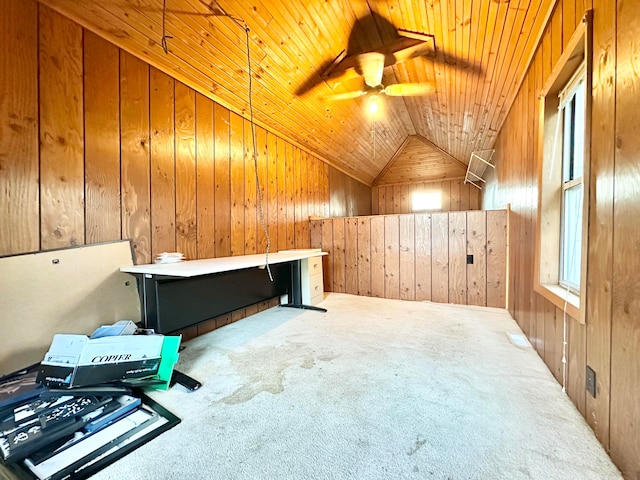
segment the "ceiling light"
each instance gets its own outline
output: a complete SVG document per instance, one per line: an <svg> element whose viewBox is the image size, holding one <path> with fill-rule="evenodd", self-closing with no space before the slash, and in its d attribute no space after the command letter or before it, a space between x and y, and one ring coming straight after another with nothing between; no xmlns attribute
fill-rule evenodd
<svg viewBox="0 0 640 480"><path fill-rule="evenodd" d="M372 95L370 98L368 108L369 112L371 115L375 115L379 110L379 100L377 95Z"/></svg>

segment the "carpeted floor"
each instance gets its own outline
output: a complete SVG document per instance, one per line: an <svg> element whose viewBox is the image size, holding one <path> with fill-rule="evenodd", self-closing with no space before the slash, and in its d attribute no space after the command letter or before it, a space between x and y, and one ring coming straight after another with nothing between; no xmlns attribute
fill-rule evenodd
<svg viewBox="0 0 640 480"><path fill-rule="evenodd" d="M621 477L591 431L532 348L514 345L507 334L521 332L505 310L368 298L330 293L323 303L327 314L276 307L187 342L178 367L203 382L203 388L191 393L178 386L152 397L183 419L181 424L94 476L97 480L148 479L542 479L612 479Z"/></svg>

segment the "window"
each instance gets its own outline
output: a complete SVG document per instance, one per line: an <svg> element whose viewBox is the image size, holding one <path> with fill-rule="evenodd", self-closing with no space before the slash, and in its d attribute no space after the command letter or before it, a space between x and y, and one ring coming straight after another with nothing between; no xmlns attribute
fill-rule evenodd
<svg viewBox="0 0 640 480"><path fill-rule="evenodd" d="M587 221L588 217L590 132L591 86L590 12L589 11L569 42L544 87L540 99L539 143L540 163L538 185L538 220L536 226L536 248L534 290L580 322L584 322L586 290Z"/></svg>
<svg viewBox="0 0 640 480"><path fill-rule="evenodd" d="M416 212L417 211L440 210L442 206L441 192L415 192L412 196L412 211Z"/></svg>
<svg viewBox="0 0 640 480"><path fill-rule="evenodd" d="M580 291L580 284L582 229L583 187L582 183L584 167L585 127L585 71L583 62L570 82L560 94L560 111L557 118L562 122L562 172L561 239L559 257L559 285L578 295Z"/></svg>

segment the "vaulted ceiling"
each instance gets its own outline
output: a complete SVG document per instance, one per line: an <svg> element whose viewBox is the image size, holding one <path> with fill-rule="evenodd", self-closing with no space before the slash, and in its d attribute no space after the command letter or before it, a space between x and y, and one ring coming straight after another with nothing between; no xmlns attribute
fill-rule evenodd
<svg viewBox="0 0 640 480"><path fill-rule="evenodd" d="M434 150L445 152L449 161L467 163L472 151L491 148L518 89L555 0L109 0L39 0L229 108L245 116L250 116L249 93L256 122L320 156L336 167L369 185L391 168L402 170L401 157L415 164L416 174L406 173L407 178L428 179ZM400 60L384 69L382 84L411 83L429 84L429 93L421 96L382 96L382 109L373 119L365 108L369 95L334 101L326 97L364 88L355 55L371 51L394 50L409 37L417 46L395 57ZM422 154L414 149L419 143L426 145L423 168L418 172ZM410 154L401 155L408 144L414 148ZM248 28L249 57L244 25ZM250 57L251 85L248 79Z"/></svg>

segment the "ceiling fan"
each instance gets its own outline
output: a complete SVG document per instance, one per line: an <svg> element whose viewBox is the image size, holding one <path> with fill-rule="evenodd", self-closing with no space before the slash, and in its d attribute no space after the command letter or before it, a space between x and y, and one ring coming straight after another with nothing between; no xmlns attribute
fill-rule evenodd
<svg viewBox="0 0 640 480"><path fill-rule="evenodd" d="M295 91L295 96L303 95L323 81L332 88L356 77L362 77L362 86L356 90L324 96L328 100L341 100L355 98L369 94L381 94L389 96L412 96L425 95L434 92L435 88L431 83L406 83L383 85L382 81L384 69L415 58L425 58L432 62L459 69L466 69L473 73L478 73L477 67L465 60L436 50L434 35L397 28L388 20L372 10L371 12L357 19L351 30L346 48L334 59L326 62ZM386 38L387 42L382 42L381 38Z"/></svg>
<svg viewBox="0 0 640 480"><path fill-rule="evenodd" d="M377 51L373 52L366 52L352 57L355 65L354 69L363 79L363 85L361 89L342 93L335 94L323 97L328 100L342 100L354 98L369 94L381 94L389 96L414 96L425 95L433 92L435 87L430 83L403 83L384 86L382 82L383 71L387 62L385 61L387 56L382 52ZM335 76L335 69L324 72L323 77L330 78L332 71ZM393 64L398 63L394 56Z"/></svg>
<svg viewBox="0 0 640 480"><path fill-rule="evenodd" d="M416 96L429 94L435 90L431 83L403 83L384 86L382 82L383 71L387 67L418 57L429 57L436 58L435 40L433 35L424 34L396 28L397 36L395 40L374 50L348 55L344 51L330 64L321 72L320 77L328 83L335 82L340 82L358 75L363 78L363 85L361 89L353 91L326 96L326 100L341 100L360 97L369 94L381 94L391 96Z"/></svg>

